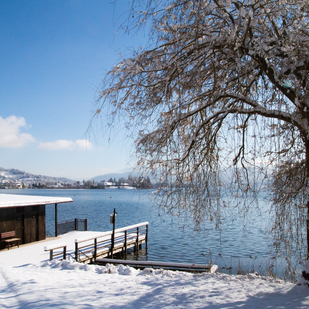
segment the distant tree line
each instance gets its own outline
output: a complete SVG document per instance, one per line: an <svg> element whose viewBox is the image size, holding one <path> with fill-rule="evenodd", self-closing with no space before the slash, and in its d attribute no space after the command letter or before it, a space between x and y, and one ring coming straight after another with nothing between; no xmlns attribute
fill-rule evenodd
<svg viewBox="0 0 309 309"><path fill-rule="evenodd" d="M153 186L149 177L138 176L140 177L129 175L128 178L121 177L117 181L116 178L112 178L112 177L107 180L103 180L96 184L93 180L83 181L83 186L84 188L95 189L103 189L107 187L105 183L111 183L112 185L117 187L122 186L129 186L134 187L138 189L149 189L153 188Z"/></svg>

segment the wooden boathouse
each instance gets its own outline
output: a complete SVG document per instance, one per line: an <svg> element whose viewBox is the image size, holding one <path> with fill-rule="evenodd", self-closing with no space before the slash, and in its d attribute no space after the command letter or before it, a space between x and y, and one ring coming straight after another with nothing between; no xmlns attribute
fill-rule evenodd
<svg viewBox="0 0 309 309"><path fill-rule="evenodd" d="M0 194L0 233L11 232L15 232L15 237L20 238L20 243L23 244L30 243L35 241L44 240L46 237L46 205L55 204L55 232L57 237L57 205L60 203L64 203L73 202L72 198L62 197L36 196L28 195ZM1 248L4 244L0 244Z"/></svg>

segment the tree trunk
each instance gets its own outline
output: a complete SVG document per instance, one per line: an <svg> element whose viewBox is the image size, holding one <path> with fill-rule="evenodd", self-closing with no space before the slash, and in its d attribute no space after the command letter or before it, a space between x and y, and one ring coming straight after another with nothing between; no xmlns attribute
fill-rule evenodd
<svg viewBox="0 0 309 309"><path fill-rule="evenodd" d="M306 185L308 188L309 170L309 140L307 139L305 140L306 156L306 175L307 181ZM309 260L309 197L308 195L307 208L307 260Z"/></svg>
<svg viewBox="0 0 309 309"><path fill-rule="evenodd" d="M307 206L307 260L309 260L309 201L308 199Z"/></svg>
<svg viewBox="0 0 309 309"><path fill-rule="evenodd" d="M309 140L306 139L305 143L306 153L306 174L307 182L306 186L308 186L309 172ZM308 195L307 208L307 260L309 260L309 197Z"/></svg>
<svg viewBox="0 0 309 309"><path fill-rule="evenodd" d="M307 262L304 263L302 273L302 277L306 280L306 284L309 286L308 281L309 283L309 270L308 272L309 266L308 268L309 264L309 197L308 195L307 208ZM308 188L309 172L309 140L305 139L306 157L306 170L307 186Z"/></svg>

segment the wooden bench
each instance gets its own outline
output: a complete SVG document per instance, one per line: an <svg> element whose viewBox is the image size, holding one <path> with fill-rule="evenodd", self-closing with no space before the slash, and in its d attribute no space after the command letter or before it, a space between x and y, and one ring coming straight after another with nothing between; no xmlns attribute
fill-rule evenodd
<svg viewBox="0 0 309 309"><path fill-rule="evenodd" d="M5 232L1 233L0 238L1 236L1 241L7 244L8 250L10 249L10 243L12 247L14 242L16 243L16 241L19 248L19 246L20 238L16 238L15 231L8 231L10 232Z"/></svg>

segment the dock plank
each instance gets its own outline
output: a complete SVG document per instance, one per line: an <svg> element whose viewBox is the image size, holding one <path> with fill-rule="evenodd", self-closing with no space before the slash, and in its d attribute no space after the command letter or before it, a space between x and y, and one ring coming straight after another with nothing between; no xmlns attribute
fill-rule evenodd
<svg viewBox="0 0 309 309"><path fill-rule="evenodd" d="M96 261L97 264L119 264L126 265L134 267L143 268L149 267L156 268L160 268L174 270L185 270L189 271L208 272L214 273L217 269L216 265L207 264L203 264L177 263L166 262L148 261L123 260L116 259L102 258L97 258Z"/></svg>

